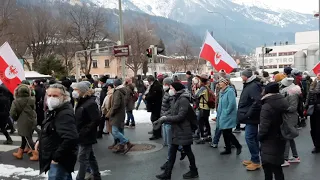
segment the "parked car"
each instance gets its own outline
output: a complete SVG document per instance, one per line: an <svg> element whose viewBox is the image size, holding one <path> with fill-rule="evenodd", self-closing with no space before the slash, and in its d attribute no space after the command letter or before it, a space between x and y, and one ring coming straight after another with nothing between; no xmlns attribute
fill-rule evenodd
<svg viewBox="0 0 320 180"><path fill-rule="evenodd" d="M183 85L187 86L187 78L186 73L182 72L178 72L180 73L174 73L172 76L173 80L175 76L176 77L179 79L177 80L180 80Z"/></svg>

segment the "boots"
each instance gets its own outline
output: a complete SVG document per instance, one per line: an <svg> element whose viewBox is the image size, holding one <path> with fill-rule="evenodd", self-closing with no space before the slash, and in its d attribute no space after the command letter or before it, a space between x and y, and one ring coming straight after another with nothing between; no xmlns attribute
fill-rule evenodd
<svg viewBox="0 0 320 180"><path fill-rule="evenodd" d="M112 151L115 153L124 153L125 152L124 145L120 145L122 144L118 145L118 148Z"/></svg>
<svg viewBox="0 0 320 180"><path fill-rule="evenodd" d="M167 165L166 169L162 174L156 175L156 179L157 178L161 180L171 180L171 169L170 171Z"/></svg>
<svg viewBox="0 0 320 180"><path fill-rule="evenodd" d="M32 150L32 157L30 157L30 160L33 161L38 161L39 159L39 155L38 151Z"/></svg>
<svg viewBox="0 0 320 180"><path fill-rule="evenodd" d="M19 148L17 152L13 153L14 154L12 155L18 159L22 159L23 157L23 152L24 150L20 148Z"/></svg>
<svg viewBox="0 0 320 180"><path fill-rule="evenodd" d="M134 145L129 142L126 143L126 148L124 152L124 154L125 154L130 151L130 150Z"/></svg>
<svg viewBox="0 0 320 180"><path fill-rule="evenodd" d="M161 170L165 170L168 165L169 162L167 160L160 168Z"/></svg>
<svg viewBox="0 0 320 180"><path fill-rule="evenodd" d="M199 177L197 168L195 167L191 167L190 165L190 171L183 175L183 179L189 179L198 178Z"/></svg>
<svg viewBox="0 0 320 180"><path fill-rule="evenodd" d="M24 150L24 153L28 154L28 155L32 153L32 149L31 149L28 147L27 146Z"/></svg>

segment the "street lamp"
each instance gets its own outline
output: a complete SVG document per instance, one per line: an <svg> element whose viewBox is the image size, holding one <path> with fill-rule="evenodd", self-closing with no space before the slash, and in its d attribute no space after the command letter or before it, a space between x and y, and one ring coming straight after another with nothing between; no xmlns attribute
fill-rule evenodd
<svg viewBox="0 0 320 180"><path fill-rule="evenodd" d="M218 12L210 11L208 11L208 13L215 14L217 14L223 17L224 21L224 25L225 33L226 37L225 37L226 39L225 44L226 42L225 46L226 50L227 53L227 42L228 44L227 37L227 22L226 17L222 14Z"/></svg>

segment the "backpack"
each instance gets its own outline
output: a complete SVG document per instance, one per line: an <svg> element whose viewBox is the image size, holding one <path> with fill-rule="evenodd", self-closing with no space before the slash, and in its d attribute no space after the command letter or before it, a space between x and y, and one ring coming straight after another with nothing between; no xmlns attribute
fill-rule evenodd
<svg viewBox="0 0 320 180"><path fill-rule="evenodd" d="M299 136L299 132L298 131L292 123L289 122L295 117L293 117L291 116L295 114L285 112L285 113L282 114L283 123L280 126L281 133L283 138L286 140L291 140Z"/></svg>
<svg viewBox="0 0 320 180"><path fill-rule="evenodd" d="M208 106L210 109L214 109L215 107L216 97L214 93L211 89L206 86L205 86L208 92L208 101L206 102Z"/></svg>
<svg viewBox="0 0 320 180"><path fill-rule="evenodd" d="M3 94L0 94L0 117L2 117L9 116L10 106L10 99Z"/></svg>

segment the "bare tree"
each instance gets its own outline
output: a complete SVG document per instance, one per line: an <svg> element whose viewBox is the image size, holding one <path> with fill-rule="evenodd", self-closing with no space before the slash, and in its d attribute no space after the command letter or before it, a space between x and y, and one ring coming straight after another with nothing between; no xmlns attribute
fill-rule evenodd
<svg viewBox="0 0 320 180"><path fill-rule="evenodd" d="M192 59L193 61L194 57L193 55L191 43L188 41L186 37L185 37L181 39L180 39L177 44L177 51L178 51L177 55L180 56L181 56L182 62L184 69L185 73L188 69L188 63L189 65Z"/></svg>
<svg viewBox="0 0 320 180"><path fill-rule="evenodd" d="M12 24L12 22L16 13L16 9L15 2L14 0L1 0L0 3L0 38L6 36L11 35L12 33L9 29ZM2 42L1 43L2 45Z"/></svg>
<svg viewBox="0 0 320 180"><path fill-rule="evenodd" d="M93 49L96 43L100 43L108 37L108 34L105 27L106 19L102 12L102 8L92 8L84 5L82 6L74 6L70 9L65 12L68 22L68 26L70 34L70 39L77 41L80 45L82 50ZM85 74L89 74L91 70L92 62L92 57L90 51L85 51L82 55L84 59L82 70Z"/></svg>
<svg viewBox="0 0 320 180"><path fill-rule="evenodd" d="M168 59L166 62L166 68L172 72L175 73L173 72L178 72L182 70L181 65L183 62L183 60L181 59Z"/></svg>
<svg viewBox="0 0 320 180"><path fill-rule="evenodd" d="M124 27L125 44L127 44L131 45L131 55L127 58L126 65L129 68L134 72L134 76L136 76L138 72L143 66L143 65L147 60L146 54L146 49L154 42L155 38L155 36L151 33L153 32L152 25L148 20L142 18L138 18L128 23Z"/></svg>

